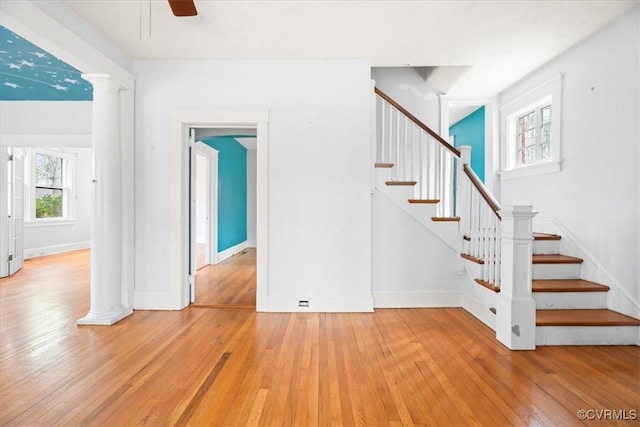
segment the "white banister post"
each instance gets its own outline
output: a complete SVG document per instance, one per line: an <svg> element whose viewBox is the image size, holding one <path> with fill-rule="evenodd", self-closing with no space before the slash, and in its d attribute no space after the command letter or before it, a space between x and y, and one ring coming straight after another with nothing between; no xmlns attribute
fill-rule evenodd
<svg viewBox="0 0 640 427"><path fill-rule="evenodd" d="M463 168L464 164L470 165L471 159L471 146L462 146L458 148L460 152L460 157L457 162L456 193L456 210L455 214L460 217L459 230L461 237L469 234L470 187L470 181L465 178L465 174Z"/></svg>
<svg viewBox="0 0 640 427"><path fill-rule="evenodd" d="M91 83L93 88L92 155L93 159L92 172L91 243L91 304L89 313L76 322L82 325L111 325L132 313L131 309L125 308L122 303L122 251L123 247L122 230L122 198L121 179L122 173L120 111L119 93L122 87L106 74L83 74L83 78Z"/></svg>
<svg viewBox="0 0 640 427"><path fill-rule="evenodd" d="M496 338L510 349L515 350L535 349L535 338L536 306L532 296L532 254L533 250L532 219L538 213L533 211L531 206L507 206L500 210L501 219L501 287L497 298L496 317Z"/></svg>

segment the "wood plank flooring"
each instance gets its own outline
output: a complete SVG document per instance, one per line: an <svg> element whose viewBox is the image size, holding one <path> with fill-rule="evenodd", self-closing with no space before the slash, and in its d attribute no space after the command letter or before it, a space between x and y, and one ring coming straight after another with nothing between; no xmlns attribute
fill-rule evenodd
<svg viewBox="0 0 640 427"><path fill-rule="evenodd" d="M28 261L25 269L10 279L0 279L0 424L28 426L81 425L110 426L150 425L309 426L343 425L394 426L406 425L507 426L639 425L638 419L611 422L579 420L578 410L612 410L631 419L640 409L640 347L542 347L535 351L511 352L497 342L492 331L461 309L387 309L369 313L335 314L311 313L257 313L253 310L188 308L181 311L137 311L112 327L76 326L74 321L85 314L89 306L88 252L77 252L64 256Z"/></svg>
<svg viewBox="0 0 640 427"><path fill-rule="evenodd" d="M255 309L256 303L256 248L249 248L216 265L207 265L198 270L196 276L196 297L193 306L219 308L223 307L246 308Z"/></svg>

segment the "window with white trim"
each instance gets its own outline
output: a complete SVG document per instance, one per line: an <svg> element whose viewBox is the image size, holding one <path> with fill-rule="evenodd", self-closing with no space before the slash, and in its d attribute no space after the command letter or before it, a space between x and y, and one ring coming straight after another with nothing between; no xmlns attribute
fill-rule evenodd
<svg viewBox="0 0 640 427"><path fill-rule="evenodd" d="M560 155L561 95L561 75L520 96L502 107L502 120L501 179L508 179L559 171L561 163Z"/></svg>
<svg viewBox="0 0 640 427"><path fill-rule="evenodd" d="M29 197L27 201L27 221L32 223L61 222L75 219L75 200L74 191L75 153L53 148L32 148L27 151L28 155L26 165L26 175L29 191Z"/></svg>
<svg viewBox="0 0 640 427"><path fill-rule="evenodd" d="M534 163L547 161L551 159L551 114L552 106L550 102L544 102L538 106L533 107L524 114L517 117L516 130L516 158L518 166L534 164Z"/></svg>

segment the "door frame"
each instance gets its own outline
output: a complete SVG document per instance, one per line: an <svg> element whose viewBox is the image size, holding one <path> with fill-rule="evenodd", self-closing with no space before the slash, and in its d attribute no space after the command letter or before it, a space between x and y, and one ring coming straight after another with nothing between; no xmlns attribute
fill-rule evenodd
<svg viewBox="0 0 640 427"><path fill-rule="evenodd" d="M9 237L8 199L8 195L4 190L8 191L8 177L9 169L8 158L10 147L2 145L0 145L0 186L3 190L0 199L0 236L3 236L0 240L0 277L7 277L9 274L9 266L8 262L9 250Z"/></svg>
<svg viewBox="0 0 640 427"><path fill-rule="evenodd" d="M189 128L255 128L257 141L256 230L257 255L256 264L257 271L256 280L256 311L260 312L269 311L268 296L268 256L269 252L268 207L268 136L269 114L268 110L262 111L175 111L171 113L169 153L170 163L168 171L171 177L169 195L171 201L169 212L169 225L170 276L169 281L172 285L171 294L180 308L188 306L190 297L189 260Z"/></svg>

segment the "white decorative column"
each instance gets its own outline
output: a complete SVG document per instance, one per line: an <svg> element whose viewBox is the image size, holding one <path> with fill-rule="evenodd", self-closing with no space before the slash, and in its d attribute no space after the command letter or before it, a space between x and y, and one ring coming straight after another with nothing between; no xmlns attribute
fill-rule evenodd
<svg viewBox="0 0 640 427"><path fill-rule="evenodd" d="M532 295L532 253L533 249L532 220L537 213L533 211L531 206L508 206L500 210L502 235L501 242L501 285L497 300L496 315L496 335L498 340L512 350L520 350L535 349L535 339L536 305Z"/></svg>
<svg viewBox="0 0 640 427"><path fill-rule="evenodd" d="M122 263L123 241L122 237L121 148L120 110L119 93L121 86L106 74L85 74L81 76L93 85L93 117L92 136L93 164L91 228L91 303L90 312L76 323L82 325L111 325L132 313L131 309L125 308L122 303L122 280L123 274Z"/></svg>

